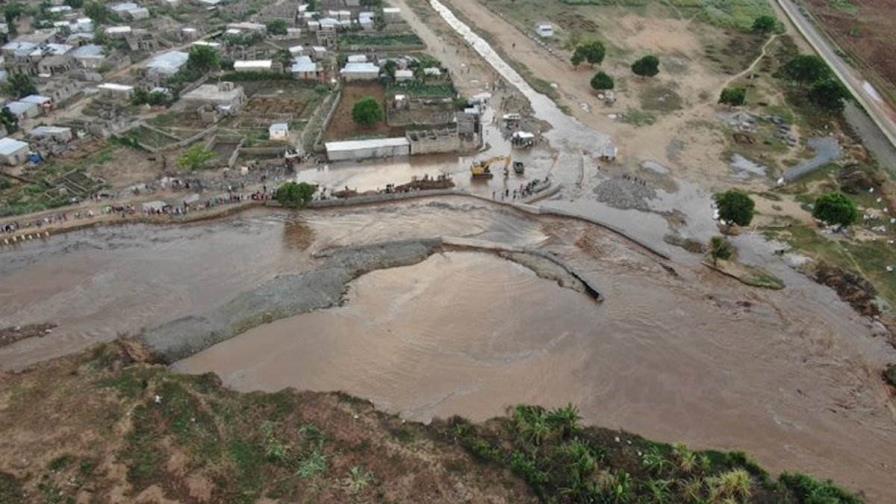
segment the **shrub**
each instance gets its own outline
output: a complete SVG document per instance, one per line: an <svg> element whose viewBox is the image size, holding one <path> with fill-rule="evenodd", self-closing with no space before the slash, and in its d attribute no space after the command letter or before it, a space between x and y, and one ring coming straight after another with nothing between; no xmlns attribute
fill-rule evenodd
<svg viewBox="0 0 896 504"><path fill-rule="evenodd" d="M372 97L365 97L356 103L352 110L352 119L358 124L366 127L370 127L383 120L384 116L382 107L378 101Z"/></svg>
<svg viewBox="0 0 896 504"><path fill-rule="evenodd" d="M730 190L724 193L716 195L716 200L719 212L719 217L725 221L732 222L740 226L746 226L750 224L754 215L755 203L746 193L736 190Z"/></svg>
<svg viewBox="0 0 896 504"><path fill-rule="evenodd" d="M855 203L842 193L836 192L823 195L816 199L813 211L813 217L832 225L848 226L856 222L859 217L859 212Z"/></svg>
<svg viewBox="0 0 896 504"><path fill-rule="evenodd" d="M726 104L733 106L740 106L744 104L746 100L746 89L742 87L730 87L722 90L719 100L719 103Z"/></svg>
<svg viewBox="0 0 896 504"><path fill-rule="evenodd" d="M808 476L800 474L783 473L779 479L780 483L791 491L798 500L798 502L809 504L860 504L863 502L856 497L833 485L830 481L820 482Z"/></svg>
<svg viewBox="0 0 896 504"><path fill-rule="evenodd" d="M756 18L753 23L752 28L753 31L759 33L769 33L773 31L777 28L777 22L776 18L770 15L763 15Z"/></svg>
<svg viewBox="0 0 896 504"><path fill-rule="evenodd" d="M633 73L643 77L651 77L656 76L659 72L659 61L657 57L652 55L646 55L633 63L631 67Z"/></svg>
<svg viewBox="0 0 896 504"><path fill-rule="evenodd" d="M279 187L276 191L274 199L284 206L294 208L304 207L311 200L316 189L313 185L302 182L298 183L292 182L287 182Z"/></svg>
<svg viewBox="0 0 896 504"><path fill-rule="evenodd" d="M205 148L198 143L186 151L177 161L177 165L182 169L193 171L203 169L207 167L208 163L216 157L215 153Z"/></svg>
<svg viewBox="0 0 896 504"><path fill-rule="evenodd" d="M892 386L896 387L896 364L889 364L886 369L884 373L885 380Z"/></svg>
<svg viewBox="0 0 896 504"><path fill-rule="evenodd" d="M592 88L596 90L612 90L615 84L613 78L604 72L601 71L594 75L590 83Z"/></svg>
<svg viewBox="0 0 896 504"><path fill-rule="evenodd" d="M709 249L709 253L714 262L717 262L719 259L724 260L729 260L734 254L734 249L728 240L721 236L716 236L711 239Z"/></svg>

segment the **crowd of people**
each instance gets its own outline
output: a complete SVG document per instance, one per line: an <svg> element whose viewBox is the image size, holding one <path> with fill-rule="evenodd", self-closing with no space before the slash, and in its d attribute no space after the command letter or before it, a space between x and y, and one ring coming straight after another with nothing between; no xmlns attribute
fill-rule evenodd
<svg viewBox="0 0 896 504"><path fill-rule="evenodd" d="M506 199L512 200L521 199L538 193L549 185L549 177L547 176L543 179L536 179L524 184L520 184L519 188L511 191L508 187L503 192L493 191L492 195L492 199L497 199L503 201Z"/></svg>

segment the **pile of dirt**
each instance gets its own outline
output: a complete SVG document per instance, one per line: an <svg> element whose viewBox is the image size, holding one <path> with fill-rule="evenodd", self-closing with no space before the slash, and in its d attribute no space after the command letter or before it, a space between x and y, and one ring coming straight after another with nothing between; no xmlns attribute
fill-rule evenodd
<svg viewBox="0 0 896 504"><path fill-rule="evenodd" d="M50 333L57 325L50 323L42 323L40 324L33 324L22 326L13 326L4 328L0 328L0 348L24 339L35 337L42 337Z"/></svg>
<svg viewBox="0 0 896 504"><path fill-rule="evenodd" d="M533 406L517 406L512 415L476 425L458 417L425 425L376 411L370 402L339 393L299 392L288 388L275 393L239 393L223 388L217 375L178 375L144 359L150 353L133 341L115 341L78 354L46 362L21 373L4 375L0 381L0 502L169 502L214 503L292 502L419 503L651 502L657 484L673 502L683 502L686 490L702 499L722 490L725 478L739 479L738 502L810 502L798 496L819 493L832 504L859 504L860 500L831 485L800 475L789 475L776 482L743 454L693 451L654 442L621 431L581 426L574 406L549 411Z"/></svg>
<svg viewBox="0 0 896 504"><path fill-rule="evenodd" d="M868 172L864 170L858 165L852 165L843 168L837 176L838 182L842 191L846 193L855 195L868 192L870 188L877 190L880 186L879 182L872 177Z"/></svg>
<svg viewBox="0 0 896 504"><path fill-rule="evenodd" d="M840 298L851 306L862 315L870 317L879 317L881 312L875 301L878 292L871 283L856 273L844 270L823 262L816 265L812 275L816 281L835 290Z"/></svg>

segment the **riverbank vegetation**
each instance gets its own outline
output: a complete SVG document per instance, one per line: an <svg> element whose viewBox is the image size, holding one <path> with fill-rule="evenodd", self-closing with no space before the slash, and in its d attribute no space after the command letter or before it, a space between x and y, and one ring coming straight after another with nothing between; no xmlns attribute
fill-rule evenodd
<svg viewBox="0 0 896 504"><path fill-rule="evenodd" d="M787 474L775 480L744 454L700 451L650 441L625 432L584 426L574 406L551 409L519 405L503 416L478 425L457 417L424 425L376 411L369 402L337 393L281 392L243 394L224 389L216 375L182 376L147 361L145 350L134 342L118 341L75 355L48 362L21 373L5 375L0 390L0 502L108 501L117 495L126 500L169 499L184 502L254 502L265 497L272 502L458 502L594 502L617 503L657 502L858 503L862 500L834 486L803 475Z"/></svg>

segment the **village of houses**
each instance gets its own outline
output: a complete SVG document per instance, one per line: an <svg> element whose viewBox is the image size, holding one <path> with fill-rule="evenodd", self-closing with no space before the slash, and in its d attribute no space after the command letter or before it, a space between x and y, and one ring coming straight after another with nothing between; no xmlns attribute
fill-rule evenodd
<svg viewBox="0 0 896 504"><path fill-rule="evenodd" d="M45 223L61 214L67 219L88 202L106 202L106 212L128 210L182 213L207 200L222 201L221 193L268 191L276 181L304 178L295 174L378 160L443 154L474 155L484 149L483 116L490 93L460 97L450 75L403 19L401 10L377 0L336 0L260 2L256 0L147 0L143 3L54 0L5 7L0 81L4 96L0 118L0 215L6 231L14 230L35 213ZM358 124L352 117L352 106L370 96L382 106L383 120L373 126ZM363 190L370 192L414 182L419 173L401 172ZM425 175L426 180L439 179L441 188L455 185L445 171ZM337 177L329 193L359 194ZM480 192L495 195L494 187ZM314 175L306 178L320 186Z"/></svg>

